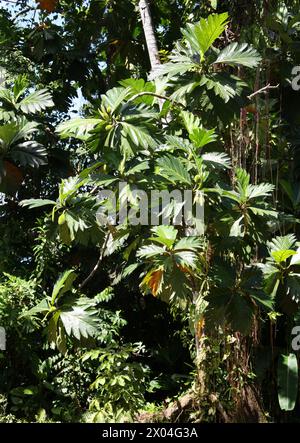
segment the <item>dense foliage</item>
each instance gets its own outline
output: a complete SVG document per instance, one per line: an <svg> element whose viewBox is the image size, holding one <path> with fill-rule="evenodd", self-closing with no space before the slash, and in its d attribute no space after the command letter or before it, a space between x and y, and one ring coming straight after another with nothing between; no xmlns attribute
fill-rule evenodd
<svg viewBox="0 0 300 443"><path fill-rule="evenodd" d="M299 354L294 331L300 319L300 247L299 232L300 190L298 89L294 87L295 68L299 63L300 21L298 0L217 1L159 0L23 0L0 3L0 326L6 330L6 349L0 352L0 421L100 422L147 421L236 422L296 421L299 409ZM151 201L151 195L178 194L190 195L191 207L183 221L179 216L185 202L177 196L165 203ZM144 13L149 8L159 51L154 65ZM120 214L125 203L128 210L121 220L115 220L114 208ZM198 206L204 208L203 217L195 216Z"/></svg>

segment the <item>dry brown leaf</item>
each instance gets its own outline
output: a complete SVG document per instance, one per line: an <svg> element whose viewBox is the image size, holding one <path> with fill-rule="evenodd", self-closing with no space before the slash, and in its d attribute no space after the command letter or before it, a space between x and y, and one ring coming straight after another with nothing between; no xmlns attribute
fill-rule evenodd
<svg viewBox="0 0 300 443"><path fill-rule="evenodd" d="M55 9L57 5L57 1L59 0L37 0L39 7L42 10L44 10L48 12L53 12Z"/></svg>

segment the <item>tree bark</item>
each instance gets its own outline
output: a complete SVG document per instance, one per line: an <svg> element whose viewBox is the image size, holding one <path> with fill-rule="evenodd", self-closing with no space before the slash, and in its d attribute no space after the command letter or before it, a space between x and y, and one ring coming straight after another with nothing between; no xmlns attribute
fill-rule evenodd
<svg viewBox="0 0 300 443"><path fill-rule="evenodd" d="M152 72L154 72L161 63L160 60L157 43L156 39L152 20L149 5L148 0L139 0L139 8L143 26L144 33L151 65Z"/></svg>

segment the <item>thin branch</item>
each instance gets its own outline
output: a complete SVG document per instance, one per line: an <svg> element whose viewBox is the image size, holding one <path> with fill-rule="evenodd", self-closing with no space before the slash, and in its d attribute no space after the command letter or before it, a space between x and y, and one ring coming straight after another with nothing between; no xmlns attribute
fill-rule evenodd
<svg viewBox="0 0 300 443"><path fill-rule="evenodd" d="M269 84L256 91L247 97L250 101L252 99L259 94L264 93L271 89L277 89L280 85L273 86Z"/></svg>
<svg viewBox="0 0 300 443"><path fill-rule="evenodd" d="M183 103L179 102L173 100L169 97L151 92L147 91L144 91L133 96L129 99L127 103L128 103L137 99L141 97L146 95L155 97L165 101L169 101L171 103L176 106L182 107L182 108L186 109L186 107Z"/></svg>
<svg viewBox="0 0 300 443"><path fill-rule="evenodd" d="M101 249L99 258L96 264L91 272L85 280L79 285L79 289L82 289L94 276L98 270L103 260L105 251L111 234L109 233L108 233L105 240L103 245Z"/></svg>

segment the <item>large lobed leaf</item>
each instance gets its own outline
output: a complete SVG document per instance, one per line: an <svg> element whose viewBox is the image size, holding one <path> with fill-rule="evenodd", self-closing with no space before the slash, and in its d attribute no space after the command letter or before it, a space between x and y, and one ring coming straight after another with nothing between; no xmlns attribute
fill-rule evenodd
<svg viewBox="0 0 300 443"><path fill-rule="evenodd" d="M249 185L247 188L247 195L249 199L260 197L266 197L268 196L274 191L275 187L274 185L267 183L262 183L258 185Z"/></svg>
<svg viewBox="0 0 300 443"><path fill-rule="evenodd" d="M64 272L56 282L53 288L51 299L51 304L53 305L57 299L63 295L65 293L71 290L72 289L73 283L77 276L73 269Z"/></svg>
<svg viewBox="0 0 300 443"><path fill-rule="evenodd" d="M285 236L279 236L275 237L272 241L268 243L269 250L272 251L288 250L292 248L295 244L296 242L296 238L293 233Z"/></svg>
<svg viewBox="0 0 300 443"><path fill-rule="evenodd" d="M182 161L175 157L171 156L165 156L157 160L157 173L162 176L166 178L174 184L178 182L190 185L191 183L191 179L189 174L185 166Z"/></svg>
<svg viewBox="0 0 300 443"><path fill-rule="evenodd" d="M62 138L66 138L73 137L83 139L90 135L88 134L102 121L98 118L75 118L64 122L60 123L56 129L56 132L59 133Z"/></svg>
<svg viewBox="0 0 300 443"><path fill-rule="evenodd" d="M89 305L85 306L76 305L69 308L65 308L60 311L60 318L66 331L67 335L71 336L72 335L79 340L83 337L86 338L96 335L98 331L99 323L98 325L97 311L90 309Z"/></svg>
<svg viewBox="0 0 300 443"><path fill-rule="evenodd" d="M41 165L47 164L47 151L43 145L33 140L29 140L31 141L26 141L17 145L12 149L10 153L10 157L17 163L18 163L22 166L38 167Z"/></svg>
<svg viewBox="0 0 300 443"><path fill-rule="evenodd" d="M41 111L46 109L46 108L54 106L51 95L46 89L42 89L34 92L23 98L20 102L16 104L16 108L19 109L26 114L30 113L33 114Z"/></svg>
<svg viewBox="0 0 300 443"><path fill-rule="evenodd" d="M230 168L231 164L231 161L227 154L223 153L211 152L213 153L207 153L202 155L202 158L204 162L211 166L216 168L217 167Z"/></svg>
<svg viewBox="0 0 300 443"><path fill-rule="evenodd" d="M45 199L24 199L26 200L22 200L19 204L23 207L27 207L30 209L41 207L49 205L53 205L52 206L56 205L56 202L51 200Z"/></svg>
<svg viewBox="0 0 300 443"><path fill-rule="evenodd" d="M165 225L161 225L155 227L151 230L155 236L156 237L150 237L150 239L159 243L170 248L172 247L176 239L178 232L173 226Z"/></svg>
<svg viewBox="0 0 300 443"><path fill-rule="evenodd" d="M209 15L207 19L201 18L199 22L195 24L188 24L182 33L191 46L194 51L201 53L202 57L207 51L211 47L215 41L225 30L228 23L228 13L223 13L221 14L213 14Z"/></svg>
<svg viewBox="0 0 300 443"><path fill-rule="evenodd" d="M222 63L234 66L237 65L242 65L248 67L253 68L257 66L261 60L261 58L257 51L252 47L245 43L241 45L236 42L230 44L221 51L218 56L214 63L215 64Z"/></svg>

